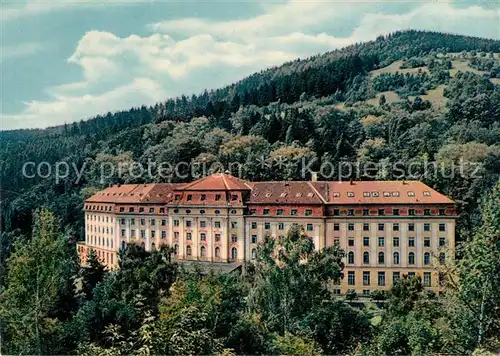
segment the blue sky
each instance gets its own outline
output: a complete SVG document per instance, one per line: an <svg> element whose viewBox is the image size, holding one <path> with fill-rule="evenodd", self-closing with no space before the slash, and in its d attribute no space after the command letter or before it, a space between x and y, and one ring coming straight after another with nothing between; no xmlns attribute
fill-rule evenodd
<svg viewBox="0 0 500 356"><path fill-rule="evenodd" d="M44 127L86 119L99 114L162 101L171 96L194 93L228 84L259 70L299 57L310 56L357 42L371 40L378 35L409 28L443 31L500 39L500 3L496 1L447 2L355 1L309 1L305 0L273 1L131 1L82 0L76 1L46 0L16 1L1 2L1 46L0 50L2 115L0 129Z"/></svg>

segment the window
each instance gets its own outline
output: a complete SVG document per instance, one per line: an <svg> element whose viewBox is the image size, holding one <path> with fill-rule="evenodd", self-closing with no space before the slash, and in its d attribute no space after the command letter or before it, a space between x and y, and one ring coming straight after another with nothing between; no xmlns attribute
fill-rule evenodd
<svg viewBox="0 0 500 356"><path fill-rule="evenodd" d="M370 229L370 224L368 223L364 223L363 226L363 231L369 231Z"/></svg>
<svg viewBox="0 0 500 356"><path fill-rule="evenodd" d="M338 209L334 209L333 211L333 215L336 216L340 216L340 210Z"/></svg>
<svg viewBox="0 0 500 356"><path fill-rule="evenodd" d="M348 285L355 285L355 272L353 271L348 271Z"/></svg>
<svg viewBox="0 0 500 356"><path fill-rule="evenodd" d="M410 216L414 216L415 214L415 209L409 209L409 214Z"/></svg>
<svg viewBox="0 0 500 356"><path fill-rule="evenodd" d="M164 219L161 220L161 225L164 226L166 226L166 220Z"/></svg>
<svg viewBox="0 0 500 356"><path fill-rule="evenodd" d="M424 247L430 247L430 239L431 238L428 237L424 238Z"/></svg>
<svg viewBox="0 0 500 356"><path fill-rule="evenodd" d="M408 264L412 264L411 265L415 264L415 256L414 252L410 252L408 255Z"/></svg>
<svg viewBox="0 0 500 356"><path fill-rule="evenodd" d="M174 232L174 239L177 241L179 238L179 232Z"/></svg>
<svg viewBox="0 0 500 356"><path fill-rule="evenodd" d="M400 263L400 257L399 252L394 252L393 257L393 263L396 264L396 265Z"/></svg>
<svg viewBox="0 0 500 356"><path fill-rule="evenodd" d="M155 237L156 231L152 230L154 231L151 231L151 238L154 239Z"/></svg>
<svg viewBox="0 0 500 356"><path fill-rule="evenodd" d="M257 235L251 235L251 242L255 244L256 242L257 244Z"/></svg>
<svg viewBox="0 0 500 356"><path fill-rule="evenodd" d="M221 248L217 247L215 249L215 257L220 257L220 249Z"/></svg>
<svg viewBox="0 0 500 356"><path fill-rule="evenodd" d="M444 247L446 243L445 241L446 241L445 237L439 237L439 247Z"/></svg>
<svg viewBox="0 0 500 356"><path fill-rule="evenodd" d="M431 273L429 272L424 272L423 285L425 287L430 287L431 285Z"/></svg>
<svg viewBox="0 0 500 356"><path fill-rule="evenodd" d="M415 224L413 223L409 223L408 226L408 230L413 232L414 230L415 232Z"/></svg>
<svg viewBox="0 0 500 356"><path fill-rule="evenodd" d="M399 282L400 276L400 272L393 272L393 285L397 284L398 280Z"/></svg>
<svg viewBox="0 0 500 356"><path fill-rule="evenodd" d="M205 210L203 209L202 208L199 212L201 213L199 214L205 214Z"/></svg>
<svg viewBox="0 0 500 356"><path fill-rule="evenodd" d="M202 220L201 222L200 220L200 227L202 228L206 228L206 221Z"/></svg>
<svg viewBox="0 0 500 356"><path fill-rule="evenodd" d="M140 223L141 225L145 225L145 219L140 219Z"/></svg>
<svg viewBox="0 0 500 356"><path fill-rule="evenodd" d="M428 231L426 232L430 231L430 223L424 223L424 231Z"/></svg>
<svg viewBox="0 0 500 356"><path fill-rule="evenodd" d="M415 192L411 191L407 191L409 192L407 193L409 197L414 197L415 196Z"/></svg>
<svg viewBox="0 0 500 356"><path fill-rule="evenodd" d="M187 240L191 240L192 238L192 234L189 232L186 233L186 238Z"/></svg>
<svg viewBox="0 0 500 356"><path fill-rule="evenodd" d="M363 271L363 285L370 285L370 272L368 271Z"/></svg>
<svg viewBox="0 0 500 356"><path fill-rule="evenodd" d="M177 255L178 255L179 251L179 245L176 244L174 247L174 254Z"/></svg>
<svg viewBox="0 0 500 356"><path fill-rule="evenodd" d="M257 229L257 222L251 222L251 228L253 229Z"/></svg>
<svg viewBox="0 0 500 356"><path fill-rule="evenodd" d="M378 209L378 215L380 216L384 216L385 214L385 209Z"/></svg>
<svg viewBox="0 0 500 356"><path fill-rule="evenodd" d="M215 234L215 241L218 242L221 240L221 234Z"/></svg>
<svg viewBox="0 0 500 356"><path fill-rule="evenodd" d="M269 215L269 209L264 209L263 211L263 215Z"/></svg>
<svg viewBox="0 0 500 356"><path fill-rule="evenodd" d="M431 215L430 210L431 209L424 209L424 215Z"/></svg>
<svg viewBox="0 0 500 356"><path fill-rule="evenodd" d="M363 263L365 264L369 264L369 254L368 252L364 252L363 255Z"/></svg>
<svg viewBox="0 0 500 356"><path fill-rule="evenodd" d="M348 212L348 216L353 216L354 214L354 209L349 209Z"/></svg>
<svg viewBox="0 0 500 356"><path fill-rule="evenodd" d="M378 272L378 285L381 286L385 286L385 272Z"/></svg>
<svg viewBox="0 0 500 356"><path fill-rule="evenodd" d="M238 241L238 238L236 234L231 234L231 240L234 244L235 243Z"/></svg>
<svg viewBox="0 0 500 356"><path fill-rule="evenodd" d="M180 200L181 196L179 195L175 195L175 200L177 200L175 201Z"/></svg>
<svg viewBox="0 0 500 356"><path fill-rule="evenodd" d="M442 232L446 231L446 225L444 223L440 223L439 226L439 231Z"/></svg>
<svg viewBox="0 0 500 356"><path fill-rule="evenodd" d="M187 256L191 256L192 252L191 247L189 244L187 247L186 245L186 254Z"/></svg>
<svg viewBox="0 0 500 356"><path fill-rule="evenodd" d="M220 229L221 225L220 221L216 221L214 222L214 226L216 229Z"/></svg>
<svg viewBox="0 0 500 356"><path fill-rule="evenodd" d="M393 237L393 247L399 247L399 237Z"/></svg>
<svg viewBox="0 0 500 356"><path fill-rule="evenodd" d="M175 227L178 227L180 223L179 224L179 220L174 220L173 222Z"/></svg>
<svg viewBox="0 0 500 356"><path fill-rule="evenodd" d="M347 197L354 197L354 192L347 192Z"/></svg>
<svg viewBox="0 0 500 356"><path fill-rule="evenodd" d="M160 214L166 213L165 212L165 208L160 208Z"/></svg>
<svg viewBox="0 0 500 356"><path fill-rule="evenodd" d="M429 265L430 263L430 253L426 252L425 254L424 252L424 265Z"/></svg>
<svg viewBox="0 0 500 356"><path fill-rule="evenodd" d="M231 212L230 213L234 215L235 214L238 212L234 209L233 209L229 211Z"/></svg>
<svg viewBox="0 0 500 356"><path fill-rule="evenodd" d="M200 236L200 240L202 241L206 241L206 233L201 233Z"/></svg>
<svg viewBox="0 0 500 356"><path fill-rule="evenodd" d="M439 260L440 264L443 264L441 265L445 264L446 257L445 253L441 252L439 255Z"/></svg>
<svg viewBox="0 0 500 356"><path fill-rule="evenodd" d="M383 252L379 252L378 257L378 263L380 264L384 264L385 262L385 256Z"/></svg>
<svg viewBox="0 0 500 356"><path fill-rule="evenodd" d="M415 277L415 272L408 272L408 277L413 278Z"/></svg>
<svg viewBox="0 0 500 356"><path fill-rule="evenodd" d="M152 226L155 226L156 224L156 220L155 219L151 219L151 221L150 221Z"/></svg>
<svg viewBox="0 0 500 356"><path fill-rule="evenodd" d="M213 212L217 215L221 214L220 213L220 210L216 210Z"/></svg>
<svg viewBox="0 0 500 356"><path fill-rule="evenodd" d="M257 258L257 254L256 249L252 249L251 253L251 257L252 259L256 259Z"/></svg>
<svg viewBox="0 0 500 356"><path fill-rule="evenodd" d="M378 226L378 231L384 231L385 226L384 223L379 223Z"/></svg>
<svg viewBox="0 0 500 356"><path fill-rule="evenodd" d="M238 195L233 194L232 196L231 194L231 199L232 201L236 201L238 199Z"/></svg>
<svg viewBox="0 0 500 356"><path fill-rule="evenodd" d="M340 224L338 223L334 223L334 231L340 231Z"/></svg>
<svg viewBox="0 0 500 356"><path fill-rule="evenodd" d="M121 237L125 237L125 233L126 233L124 228L123 230L122 228L121 233Z"/></svg>
<svg viewBox="0 0 500 356"><path fill-rule="evenodd" d="M415 238L413 237L409 237L408 244L409 247L415 247Z"/></svg>
<svg viewBox="0 0 500 356"><path fill-rule="evenodd" d="M164 239L166 238L166 231L162 231L161 234L161 238Z"/></svg>
<svg viewBox="0 0 500 356"><path fill-rule="evenodd" d="M308 216L312 215L312 210L310 209L306 209L305 211L305 215Z"/></svg>
<svg viewBox="0 0 500 356"><path fill-rule="evenodd" d="M145 230L141 230L140 232L142 240L143 239L147 238L146 237L146 235Z"/></svg>
<svg viewBox="0 0 500 356"><path fill-rule="evenodd" d="M121 224L124 225L125 224L125 220L123 217L121 220Z"/></svg>
<svg viewBox="0 0 500 356"><path fill-rule="evenodd" d="M135 238L136 237L135 230L131 230L131 237Z"/></svg>
<svg viewBox="0 0 500 356"><path fill-rule="evenodd" d="M393 215L395 216L399 216L400 214L400 213L399 209L393 209Z"/></svg>
<svg viewBox="0 0 500 356"><path fill-rule="evenodd" d="M185 223L186 223L186 227L189 227L187 228L191 227L191 221L190 220L186 220Z"/></svg>
<svg viewBox="0 0 500 356"><path fill-rule="evenodd" d="M348 226L348 230L350 231L354 231L354 223L349 223Z"/></svg>
<svg viewBox="0 0 500 356"><path fill-rule="evenodd" d="M439 215L443 216L446 215L445 210L446 209L439 209Z"/></svg>
<svg viewBox="0 0 500 356"><path fill-rule="evenodd" d="M155 251L156 249L155 243L152 243L151 246L151 251Z"/></svg>
<svg viewBox="0 0 500 356"><path fill-rule="evenodd" d="M350 264L354 264L354 252L350 251L348 254L348 263Z"/></svg>
<svg viewBox="0 0 500 356"><path fill-rule="evenodd" d="M385 238L383 237L378 237L378 246L380 247L384 247L385 243Z"/></svg>
<svg viewBox="0 0 500 356"><path fill-rule="evenodd" d="M363 213L362 211L363 216L368 216L369 214L369 209L363 209Z"/></svg>
<svg viewBox="0 0 500 356"><path fill-rule="evenodd" d="M265 222L264 224L264 228L267 230L271 229L270 228L270 223L269 222Z"/></svg>
<svg viewBox="0 0 500 356"><path fill-rule="evenodd" d="M140 209L139 207L139 212L142 212L140 213L144 212L144 208L142 206Z"/></svg>
<svg viewBox="0 0 500 356"><path fill-rule="evenodd" d="M313 231L313 225L311 224L307 224L306 226L306 230L309 231Z"/></svg>
<svg viewBox="0 0 500 356"><path fill-rule="evenodd" d="M190 214L191 212L192 211L188 209L186 210L185 211L186 214Z"/></svg>
<svg viewBox="0 0 500 356"><path fill-rule="evenodd" d="M237 227L237 223L238 222L235 221L231 222L231 227L232 229L236 229Z"/></svg>
<svg viewBox="0 0 500 356"><path fill-rule="evenodd" d="M293 209L292 208L291 213L292 216L297 215L297 210L295 209Z"/></svg>
<svg viewBox="0 0 500 356"><path fill-rule="evenodd" d="M120 207L120 212L124 212L124 208L122 207Z"/></svg>
<svg viewBox="0 0 500 356"><path fill-rule="evenodd" d="M201 246L200 251L200 256L202 257L206 257L206 248L205 246Z"/></svg>
<svg viewBox="0 0 500 356"><path fill-rule="evenodd" d="M233 247L231 250L231 258L234 259L232 260L237 259L237 248Z"/></svg>
<svg viewBox="0 0 500 356"><path fill-rule="evenodd" d="M277 209L277 215L283 215L283 209Z"/></svg>
<svg viewBox="0 0 500 356"><path fill-rule="evenodd" d="M122 241L121 246L122 249L125 249L126 247L126 242L124 241Z"/></svg>
<svg viewBox="0 0 500 356"><path fill-rule="evenodd" d="M284 223L281 223L281 221L278 225L278 229L280 230L284 230Z"/></svg>
<svg viewBox="0 0 500 356"><path fill-rule="evenodd" d="M221 199L221 195L220 194L216 194L215 196L215 200L218 201Z"/></svg>
<svg viewBox="0 0 500 356"><path fill-rule="evenodd" d="M369 237L365 237L367 236L363 237L363 246L368 247L369 245Z"/></svg>
<svg viewBox="0 0 500 356"><path fill-rule="evenodd" d="M348 238L348 245L349 247L353 247L354 245L354 239L350 238L349 240Z"/></svg>
<svg viewBox="0 0 500 356"><path fill-rule="evenodd" d="M150 207L152 208L149 208L149 213L153 213L154 212L154 208Z"/></svg>
<svg viewBox="0 0 500 356"><path fill-rule="evenodd" d="M393 231L399 231L399 223L393 223Z"/></svg>

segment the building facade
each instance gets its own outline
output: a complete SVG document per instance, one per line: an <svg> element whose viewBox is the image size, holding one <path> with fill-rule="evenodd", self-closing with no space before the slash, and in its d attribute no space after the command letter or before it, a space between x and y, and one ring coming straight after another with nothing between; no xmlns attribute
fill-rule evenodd
<svg viewBox="0 0 500 356"><path fill-rule="evenodd" d="M81 262L85 263L89 250L93 249L104 264L110 269L118 267L118 250L130 243L138 243L150 251L165 244L174 248L176 257L181 260L209 261L222 263L251 261L256 258L258 244L267 236L274 237L286 234L290 226L295 223L302 225L305 234L312 238L317 249L337 244L346 252L344 278L334 289L339 294L353 288L358 294L368 295L372 290L389 289L401 275L419 275L427 288L439 290L441 282L440 267L447 259L454 257L456 211L453 201L419 181L289 182L248 182L223 173L212 175L187 184L147 184L112 186L94 195L85 201L85 241L77 244Z"/></svg>

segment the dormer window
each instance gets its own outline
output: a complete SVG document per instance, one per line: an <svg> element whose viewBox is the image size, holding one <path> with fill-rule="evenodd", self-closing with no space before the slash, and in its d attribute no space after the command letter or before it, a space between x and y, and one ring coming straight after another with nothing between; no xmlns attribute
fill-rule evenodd
<svg viewBox="0 0 500 356"><path fill-rule="evenodd" d="M431 196L431 192L429 191L424 191L423 194L425 196Z"/></svg>
<svg viewBox="0 0 500 356"><path fill-rule="evenodd" d="M238 196L236 195L232 195L231 198L232 201L236 201L238 198Z"/></svg>
<svg viewBox="0 0 500 356"><path fill-rule="evenodd" d="M273 194L271 192L267 192L269 193L265 193L267 194L264 196L269 197Z"/></svg>
<svg viewBox="0 0 500 356"><path fill-rule="evenodd" d="M300 192L296 194L296 197L301 197L302 196L302 192L301 194Z"/></svg>
<svg viewBox="0 0 500 356"><path fill-rule="evenodd" d="M395 197L399 197L399 192L395 191L396 192L392 192L392 196Z"/></svg>
<svg viewBox="0 0 500 356"><path fill-rule="evenodd" d="M187 200L190 201L192 200L192 195L190 194L187 195Z"/></svg>
<svg viewBox="0 0 500 356"><path fill-rule="evenodd" d="M282 197L282 198L287 196L287 193L282 193L281 192L280 197Z"/></svg>
<svg viewBox="0 0 500 356"><path fill-rule="evenodd" d="M354 192L347 192L347 197L354 197Z"/></svg>
<svg viewBox="0 0 500 356"><path fill-rule="evenodd" d="M383 192L383 196L386 197L390 197L391 195L391 193L389 192Z"/></svg>
<svg viewBox="0 0 500 356"><path fill-rule="evenodd" d="M215 196L215 200L218 201L221 199L221 195L220 194L216 194Z"/></svg>
<svg viewBox="0 0 500 356"><path fill-rule="evenodd" d="M340 192L333 192L333 197L340 197Z"/></svg>
<svg viewBox="0 0 500 356"><path fill-rule="evenodd" d="M175 199L176 201L180 200L181 196L177 194L175 195Z"/></svg>
<svg viewBox="0 0 500 356"><path fill-rule="evenodd" d="M371 193L372 197L379 197L379 192L374 191L374 192Z"/></svg>
<svg viewBox="0 0 500 356"><path fill-rule="evenodd" d="M408 194L409 197L414 197L415 196L415 192L411 191L409 191Z"/></svg>
<svg viewBox="0 0 500 356"><path fill-rule="evenodd" d="M363 196L366 197L370 197L370 192L363 192Z"/></svg>
<svg viewBox="0 0 500 356"><path fill-rule="evenodd" d="M206 194L201 194L201 201L205 201L206 199Z"/></svg>
<svg viewBox="0 0 500 356"><path fill-rule="evenodd" d="M313 197L314 195L314 193L308 193L307 197L308 196L309 197Z"/></svg>

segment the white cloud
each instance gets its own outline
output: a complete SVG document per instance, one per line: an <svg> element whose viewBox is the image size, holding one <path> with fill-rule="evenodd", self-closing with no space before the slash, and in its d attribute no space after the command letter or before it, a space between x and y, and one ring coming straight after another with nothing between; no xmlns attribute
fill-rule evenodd
<svg viewBox="0 0 500 356"><path fill-rule="evenodd" d="M27 103L26 109L21 115L3 117L10 127L38 127L77 120L114 110L127 109L135 105L147 104L166 99L167 95L189 94L207 88L231 83L254 71L300 57L308 56L348 45L357 42L375 39L378 35L409 28L442 31L487 37L500 38L499 18L500 6L495 9L486 9L476 6L455 9L450 3L424 3L403 14L388 14L376 9L376 2L351 3L292 0L285 4L266 6L264 14L243 20L213 21L197 18L191 18L163 21L150 26L155 32L149 36L132 35L124 38L106 31L89 31L82 36L68 63L80 66L83 74L82 80L53 87L48 90L54 97L51 101L35 101ZM345 36L334 36L330 27L350 26L350 33L344 29ZM110 88L108 92L96 95L77 95L83 93L102 92L105 87Z"/></svg>
<svg viewBox="0 0 500 356"><path fill-rule="evenodd" d="M31 55L43 50L46 50L48 46L44 43L32 42L27 42L25 43L20 43L16 45L8 45L0 47L0 61L4 61L4 60L27 56Z"/></svg>
<svg viewBox="0 0 500 356"><path fill-rule="evenodd" d="M2 116L2 120L1 129L31 128L44 127L77 121L84 118L89 118L94 116L99 113L103 114L109 112L117 111L122 109L153 104L164 98L166 94L158 83L148 78L139 78L130 83L99 95L67 96L56 96L50 101L37 101L27 102L25 111L21 114L17 115L6 115Z"/></svg>

